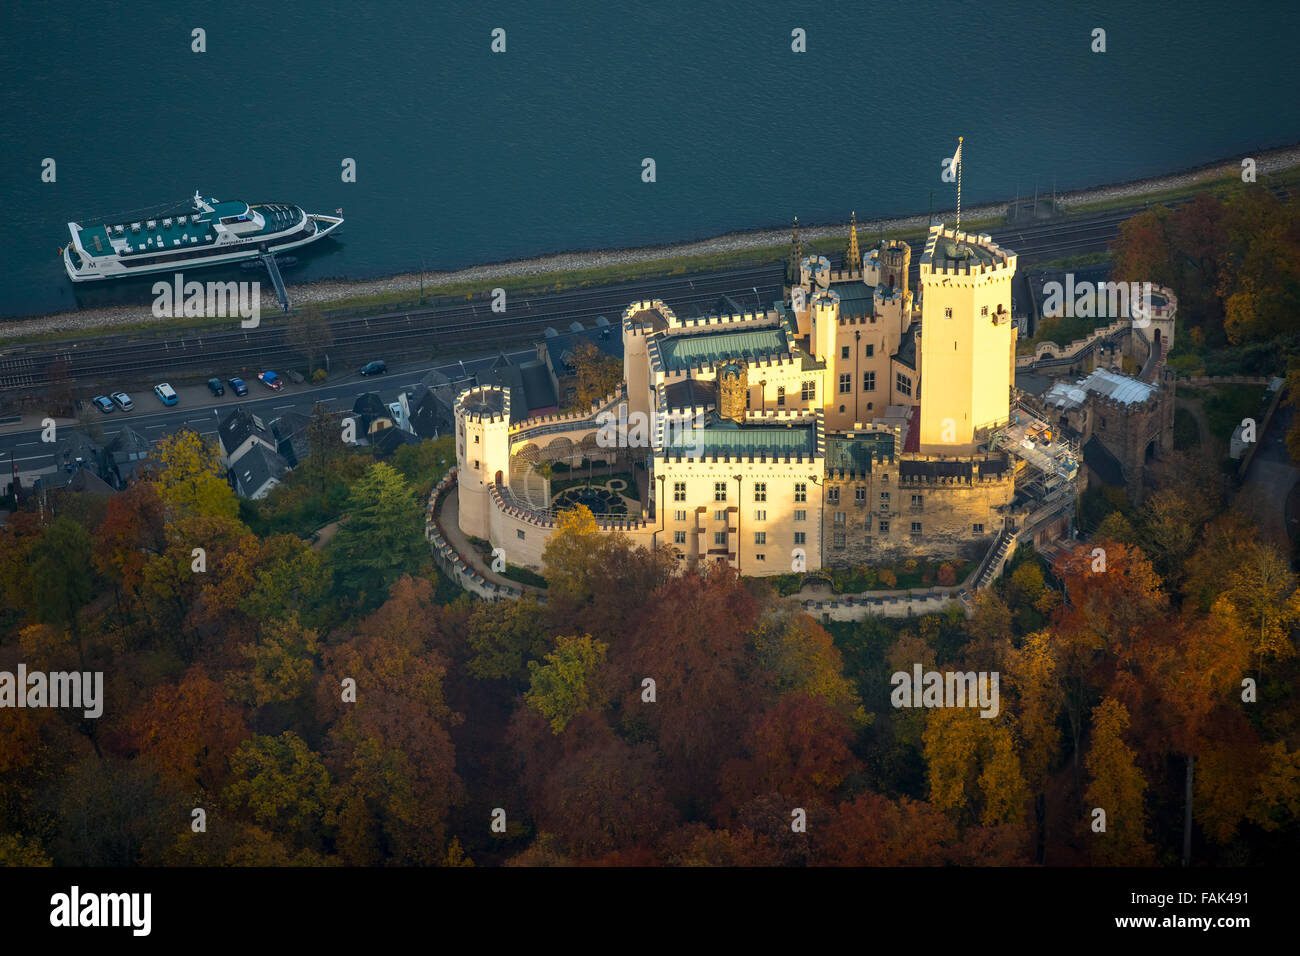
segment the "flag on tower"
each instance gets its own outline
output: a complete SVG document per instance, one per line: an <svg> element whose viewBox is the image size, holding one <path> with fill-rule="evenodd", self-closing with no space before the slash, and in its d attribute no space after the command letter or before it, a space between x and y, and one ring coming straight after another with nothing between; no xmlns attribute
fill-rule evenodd
<svg viewBox="0 0 1300 956"><path fill-rule="evenodd" d="M956 167L961 163L962 145L962 138L959 137L959 143L956 151L952 158L950 165L951 169Z"/></svg>

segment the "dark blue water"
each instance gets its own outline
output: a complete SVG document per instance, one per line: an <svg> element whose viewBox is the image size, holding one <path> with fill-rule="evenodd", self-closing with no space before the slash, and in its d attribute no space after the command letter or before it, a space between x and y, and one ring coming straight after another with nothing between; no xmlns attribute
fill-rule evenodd
<svg viewBox="0 0 1300 956"><path fill-rule="evenodd" d="M652 244L788 223L912 213L952 204L954 187L940 182L940 160L966 135L963 201L971 205L1051 186L1064 190L1154 175L1300 140L1300 62L1294 52L1299 17L1295 3L1083 3L1066 12L1040 0L995 3L801 4L740 0L715 3L347 2L59 4L9 0L0 11L0 233L4 238L0 315L34 314L119 300L149 302L147 283L125 290L71 285L56 255L70 219L93 219L202 192L219 198L287 201L321 213L344 209L345 234L303 258L289 282L450 268L574 249ZM789 52L793 27L807 29L809 53ZM1108 53L1090 53L1090 30L1107 29ZM507 29L507 53L490 53L490 32ZM57 183L39 181L44 157L57 159ZM190 52L193 27L207 30L207 53ZM357 183L339 180L344 157L357 160ZM657 183L641 182L642 158L657 162Z"/></svg>

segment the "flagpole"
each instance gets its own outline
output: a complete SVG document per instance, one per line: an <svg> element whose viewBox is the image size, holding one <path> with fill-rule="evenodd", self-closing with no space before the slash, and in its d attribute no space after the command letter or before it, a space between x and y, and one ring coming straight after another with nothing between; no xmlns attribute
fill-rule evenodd
<svg viewBox="0 0 1300 956"><path fill-rule="evenodd" d="M959 136L958 159L958 174L957 205L956 230L960 233L961 213L961 196L962 174L962 167L964 164L964 157L962 154L963 137Z"/></svg>

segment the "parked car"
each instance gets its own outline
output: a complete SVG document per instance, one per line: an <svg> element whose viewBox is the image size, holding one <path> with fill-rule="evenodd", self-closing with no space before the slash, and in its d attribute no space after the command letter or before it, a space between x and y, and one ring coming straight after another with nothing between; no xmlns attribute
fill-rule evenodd
<svg viewBox="0 0 1300 956"><path fill-rule="evenodd" d="M246 386L240 377L232 377L228 379L228 383L236 396L245 396L249 394Z"/></svg>
<svg viewBox="0 0 1300 956"><path fill-rule="evenodd" d="M169 383L160 383L154 387L155 394L164 405L172 406L178 404L178 395Z"/></svg>
<svg viewBox="0 0 1300 956"><path fill-rule="evenodd" d="M224 395L225 390L220 378L210 378L207 382L207 386L212 394L219 397Z"/></svg>
<svg viewBox="0 0 1300 956"><path fill-rule="evenodd" d="M380 374L385 374L387 371L386 363L381 360L375 360L368 363L360 369L359 374L365 376Z"/></svg>
<svg viewBox="0 0 1300 956"><path fill-rule="evenodd" d="M104 414L112 413L116 408L112 400L105 396L100 395L94 397L92 400L93 405Z"/></svg>
<svg viewBox="0 0 1300 956"><path fill-rule="evenodd" d="M266 371L259 373L258 378L266 387L272 390L280 390L283 386L283 381L274 371Z"/></svg>
<svg viewBox="0 0 1300 956"><path fill-rule="evenodd" d="M130 397L127 393L119 391L112 394L111 397L113 401L118 407L124 411L129 411L133 410L133 403Z"/></svg>

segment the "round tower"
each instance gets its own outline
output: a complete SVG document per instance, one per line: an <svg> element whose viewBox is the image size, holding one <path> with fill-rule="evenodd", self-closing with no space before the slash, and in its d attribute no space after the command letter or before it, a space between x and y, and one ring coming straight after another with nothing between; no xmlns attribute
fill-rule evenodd
<svg viewBox="0 0 1300 956"><path fill-rule="evenodd" d="M879 283L892 288L907 290L910 265L910 246L901 240L890 240L881 243L879 256L880 268Z"/></svg>
<svg viewBox="0 0 1300 956"><path fill-rule="evenodd" d="M746 363L734 360L725 363L717 372L718 410L720 416L740 423L744 421L748 384Z"/></svg>
<svg viewBox="0 0 1300 956"><path fill-rule="evenodd" d="M490 540L490 524L491 506L489 491L490 485L509 486L509 442L510 394L508 389L495 386L469 388L457 397L454 408L457 443L459 526L465 534Z"/></svg>

